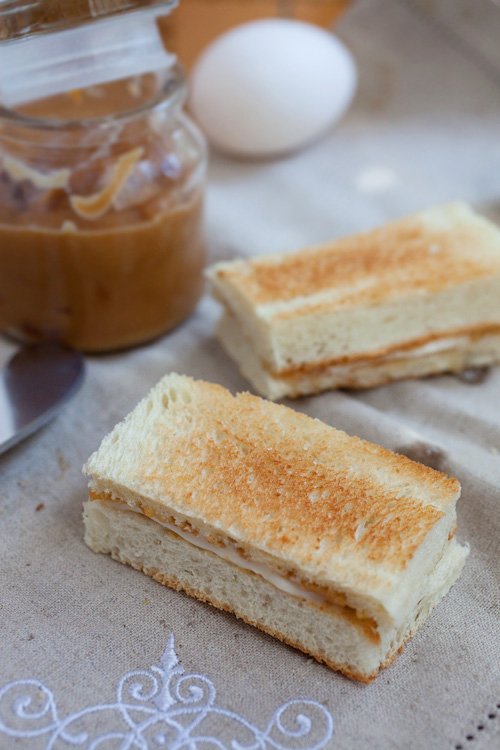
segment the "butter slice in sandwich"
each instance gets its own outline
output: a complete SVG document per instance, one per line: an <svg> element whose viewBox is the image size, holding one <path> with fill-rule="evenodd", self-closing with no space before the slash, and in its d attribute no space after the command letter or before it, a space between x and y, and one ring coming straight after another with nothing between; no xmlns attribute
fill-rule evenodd
<svg viewBox="0 0 500 750"><path fill-rule="evenodd" d="M89 498L84 507L85 541L94 551L108 554L165 584L227 611L352 678L367 682L392 660L458 578L468 550L456 541L456 503L461 488L455 479L284 407L246 393L235 396L220 386L173 374L162 379L124 421L116 426L83 469L89 477Z"/></svg>
<svg viewBox="0 0 500 750"><path fill-rule="evenodd" d="M500 229L464 204L460 203L431 209L364 233L298 252L216 264L208 272L216 296L225 306L218 330L218 337L257 391L269 398L296 397L339 387L368 388L398 379L486 366L500 361Z"/></svg>

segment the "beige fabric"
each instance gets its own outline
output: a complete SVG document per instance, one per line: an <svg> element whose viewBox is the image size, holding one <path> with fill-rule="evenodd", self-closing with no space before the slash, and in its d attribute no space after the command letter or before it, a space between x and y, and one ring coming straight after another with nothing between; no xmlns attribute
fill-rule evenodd
<svg viewBox="0 0 500 750"><path fill-rule="evenodd" d="M157 663L170 631L176 636L178 653L186 669L210 676L218 690L217 701L264 728L273 711L290 698L305 697L325 704L337 721L332 750L439 750L459 745L476 750L489 750L500 745L499 613L500 463L500 367L476 387L448 377L396 384L360 394L330 393L293 402L292 406L355 434L421 457L457 475L464 487L459 505L460 537L469 541L472 549L461 579L398 660L370 686L356 685L232 617L161 586L141 574L87 549L82 540L81 506L87 491L80 467L105 434L167 370L174 369L239 390L248 386L212 336L218 307L206 298L190 322L154 345L130 353L90 359L85 389L55 422L0 461L1 483L0 512L0 686L12 679L37 678L53 690L61 716L113 698L116 683L125 672ZM369 0L356 4L341 30L359 60L362 84L352 111L333 134L301 155L274 163L245 165L214 158L207 211L213 261L262 250L279 251L353 232L435 203L464 198L498 219L499 176L495 165L499 147L500 89L478 64L447 38L414 15L406 3ZM45 749L47 740L15 741L0 734L0 750ZM6 358L12 347L0 344L0 358ZM393 174L393 187L379 177Z"/></svg>

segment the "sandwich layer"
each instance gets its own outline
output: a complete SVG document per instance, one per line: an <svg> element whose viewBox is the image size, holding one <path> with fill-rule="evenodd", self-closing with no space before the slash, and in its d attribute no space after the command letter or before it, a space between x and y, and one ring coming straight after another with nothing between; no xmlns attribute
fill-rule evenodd
<svg viewBox="0 0 500 750"><path fill-rule="evenodd" d="M259 360L247 337L243 335L233 315L225 313L220 319L217 330L217 336L230 356L236 361L243 376L248 379L259 393L272 400L288 397L295 398L337 388L361 389L374 387L401 379L423 377L439 373L457 373L469 368L488 366L500 361L500 332L492 333L490 327L485 327L483 334L476 330L471 336L458 331L449 336L435 337L428 343L393 349L390 353L334 364L329 362L293 368L281 374L271 372L265 362Z"/></svg>
<svg viewBox="0 0 500 750"><path fill-rule="evenodd" d="M375 445L352 437L299 413L248 394L233 395L219 386L172 374L163 378L133 412L109 434L83 470L90 476L89 499L84 512L87 544L96 551L108 553L162 582L228 611L357 679L369 680L392 658L456 580L468 551L456 541L456 502L461 488L456 480Z"/></svg>
<svg viewBox="0 0 500 750"><path fill-rule="evenodd" d="M233 613L244 621L297 648L351 678L367 682L376 676L380 668L388 665L411 635L426 619L433 606L442 598L459 575L467 553L453 538L446 546L443 554L429 577L427 594L409 614L407 619L398 629L389 626L381 627L376 640L340 606L315 601L297 591L291 593L278 588L259 574L221 557L216 552L194 545L174 531L130 509L122 503L94 500L86 503L84 509L86 543L96 552L110 554L113 558L142 571L164 585L177 589L219 608Z"/></svg>
<svg viewBox="0 0 500 750"><path fill-rule="evenodd" d="M313 591L349 606L360 615L398 626L425 593L426 576L433 569L456 523L456 502L461 488L456 480L375 445L353 437L299 413L247 394L232 395L222 387L171 374L161 381L122 424L117 425L86 465L91 496L116 498L160 523L170 523L219 545L239 550L250 562L261 564Z"/></svg>
<svg viewBox="0 0 500 750"><path fill-rule="evenodd" d="M239 548L218 542L211 541L206 537L170 522L161 521L149 515L144 517L148 518L195 547L209 552L236 567L250 572L261 577L277 589L290 595L307 601L314 604L322 609L332 607L347 620L361 629L366 637L376 642L380 641L377 622L368 616L347 605L345 595L339 592L314 590L308 582L303 582L284 574L279 573L268 565L248 559ZM89 495L90 501L97 501L103 507L112 510L131 512L144 515L141 511L131 507L118 498L114 498L109 495L100 495L90 491Z"/></svg>
<svg viewBox="0 0 500 750"><path fill-rule="evenodd" d="M353 385L364 388L365 376L352 377L337 370L335 379L322 383L316 374L322 370L352 363L354 368L429 342L460 336L475 339L500 333L500 230L462 203L433 209L389 224L379 229L294 253L260 257L250 260L216 264L208 271L215 293L246 339L254 360L273 378L299 377L305 387L308 372L312 381L309 392L322 388ZM391 378L411 375L411 360L405 368L395 368L390 374ZM433 360L433 367L447 366L446 357ZM496 352L487 364L498 361ZM369 386L377 383L368 377Z"/></svg>

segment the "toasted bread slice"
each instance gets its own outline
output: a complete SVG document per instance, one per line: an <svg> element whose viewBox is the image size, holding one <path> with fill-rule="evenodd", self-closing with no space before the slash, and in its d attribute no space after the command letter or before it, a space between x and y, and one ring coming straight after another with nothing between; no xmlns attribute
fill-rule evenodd
<svg viewBox="0 0 500 750"><path fill-rule="evenodd" d="M456 503L460 489L458 481L375 445L353 437L306 416L245 393L233 396L223 387L172 374L163 379L123 422L116 426L84 468L90 477L86 521L86 540L93 549L109 553L166 583L230 611L352 676L369 680L393 655L459 575L467 551L455 541Z"/></svg>
<svg viewBox="0 0 500 750"><path fill-rule="evenodd" d="M500 230L464 204L454 204L422 212L366 233L289 254L266 256L250 260L216 264L208 272L216 295L224 305L227 318L238 328L243 347L237 345L226 318L219 329L219 337L257 390L268 397L296 396L336 387L369 387L398 378L458 370L476 363L476 349L481 350L481 364L500 362ZM496 338L486 355L482 340ZM454 357L441 354L453 348L458 352ZM407 352L406 364L401 366Z"/></svg>

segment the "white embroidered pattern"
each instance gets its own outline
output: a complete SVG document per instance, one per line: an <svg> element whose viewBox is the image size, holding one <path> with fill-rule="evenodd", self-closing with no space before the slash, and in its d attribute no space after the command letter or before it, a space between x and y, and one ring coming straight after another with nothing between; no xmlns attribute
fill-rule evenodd
<svg viewBox="0 0 500 750"><path fill-rule="evenodd" d="M116 703L91 706L64 718L59 717L52 692L38 680L28 679L7 683L0 691L0 735L29 741L24 747L31 747L31 741L46 742L44 750L62 750L73 747L93 750L319 750L327 745L334 732L333 717L323 705L311 700L290 700L277 709L265 729L260 729L240 715L215 705L216 693L214 685L205 675L185 674L175 651L174 637L170 634L160 664L148 670L134 670L124 675L117 686Z"/></svg>

